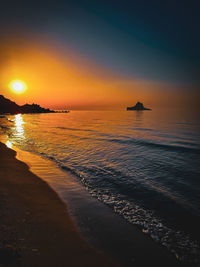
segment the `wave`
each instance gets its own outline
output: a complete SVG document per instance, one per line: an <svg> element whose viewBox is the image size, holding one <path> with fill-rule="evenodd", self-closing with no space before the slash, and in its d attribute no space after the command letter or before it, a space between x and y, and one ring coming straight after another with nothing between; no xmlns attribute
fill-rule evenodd
<svg viewBox="0 0 200 267"><path fill-rule="evenodd" d="M65 171L69 172L76 176L79 182L81 182L91 195L112 208L115 212L121 216L126 220L132 224L140 228L143 232L151 237L154 241L158 242L164 246L169 250L175 255L177 259L185 263L194 263L197 259L199 254L200 248L197 242L192 239L190 235L180 230L174 229L169 226L152 210L146 208L142 205L136 201L132 200L125 199L123 196L123 189L121 187L126 179L121 172L117 170L110 167L104 168L105 167L92 168L82 169L82 171L67 165L55 158L44 153L38 153L42 156L56 162L59 167ZM97 174L101 174L101 180L99 180L100 184L99 185L97 179L95 179L95 185L91 183L86 174L87 173L93 174L96 177ZM122 190L121 194L115 193L107 187L101 185L105 183L105 182L110 183L112 188L117 187L117 189L121 188ZM111 176L122 177L119 179L107 181L106 176L104 181L102 181L102 174L106 174ZM143 191L142 188L137 187L135 191L139 190Z"/></svg>
<svg viewBox="0 0 200 267"><path fill-rule="evenodd" d="M129 144L133 144L137 145L144 146L157 149L170 151L174 151L185 152L185 153L190 152L197 154L200 154L200 149L198 148L182 146L172 145L168 144L164 144L153 142L149 142L145 140L136 139L130 138L132 139L121 139L113 138L109 139L109 138L107 139L97 139L99 140L108 142L112 142L129 145ZM188 143L184 143L184 145L188 144L192 145L194 144Z"/></svg>
<svg viewBox="0 0 200 267"><path fill-rule="evenodd" d="M81 129L77 128L63 127L58 127L58 126L54 128L64 130L77 131L82 131L91 132L94 130L88 129Z"/></svg>
<svg viewBox="0 0 200 267"><path fill-rule="evenodd" d="M120 131L115 134L111 131L109 132L102 132L98 130L84 129L80 129L82 124L75 127L66 127L64 123L62 127L53 127L53 132L47 128L44 137L40 139L40 134L37 138L30 139L32 132L25 131L27 139L18 141L18 137L13 135L13 139L24 149L38 154L54 162L65 171L69 172L76 176L77 180L81 182L91 195L97 198L102 202L110 206L117 213L122 216L131 223L138 226L143 232L149 235L156 241L165 246L176 255L176 257L185 262L193 262L197 259L200 248L193 238L182 231L175 229L176 224L170 225L171 220L162 214L154 210L155 206L148 201L152 195L159 200L164 207L170 203L170 208L173 203L168 199L173 197L168 193L173 193L173 196L179 197L174 187L171 192L167 186L168 179L166 170L168 166L166 161L166 157L162 158L163 154L169 156L171 164L171 157L182 153L186 160L187 154L193 158L198 159L196 155L200 155L200 148L194 147L194 143L190 143L189 139L180 140L176 142L177 139L172 136L163 135L164 139L159 137L159 132L147 128L129 127L128 130L143 131L142 136L147 136L147 139L141 139L129 137L126 130L122 131L120 125ZM141 152L142 148L142 155L149 154L147 165L152 166L155 162L155 168L152 168L152 173L144 172L141 176L140 173L146 167L145 163L142 158L142 164L138 163L136 158L129 157L131 153ZM73 147L67 141L62 144L56 143L58 139L49 135L54 133L56 130L56 134L73 138ZM159 169L160 164L164 165L166 175L163 180L163 188L169 190L165 192L161 190L160 183L156 189L157 182L155 170L158 176L163 173L163 169ZM142 176L148 175L152 177L155 184L142 181ZM176 171L172 166L170 170L169 177L176 178ZM88 150L81 149L82 141L86 141L85 146L92 144ZM188 169L189 184L191 184L192 180L192 172ZM187 174L182 169L178 179ZM174 205L174 211L180 214L179 207ZM61 156L65 149L69 152L67 156ZM81 131L88 132L92 132L92 134L81 134ZM152 151L158 152L156 156L152 157ZM130 159L133 163L133 167L129 169ZM176 168L182 167L184 162L180 161L182 165L178 164ZM115 152L115 157L112 158L111 150ZM74 153L79 150L74 161ZM119 168L124 160L123 169ZM101 161L104 156L107 163ZM182 191L184 195L184 188L188 191L188 187L184 187ZM170 215L164 209L164 215ZM137 131L132 136L137 137ZM127 172L123 171L127 166ZM152 132L156 136L151 136ZM78 142L81 141L80 148ZM113 145L110 145L115 143L120 145ZM134 174L134 179L130 176ZM176 198L174 202L178 202ZM71 153L71 150L76 151ZM125 152L128 156L128 161ZM165 152L172 152L168 154ZM93 159L91 161L91 154Z"/></svg>
<svg viewBox="0 0 200 267"><path fill-rule="evenodd" d="M151 131L151 132L156 130L150 128L146 128L134 127L132 128L131 129L131 130L142 131Z"/></svg>

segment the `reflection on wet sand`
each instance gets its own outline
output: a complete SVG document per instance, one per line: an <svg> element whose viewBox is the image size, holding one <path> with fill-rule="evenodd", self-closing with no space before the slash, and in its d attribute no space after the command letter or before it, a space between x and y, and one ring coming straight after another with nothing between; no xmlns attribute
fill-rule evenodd
<svg viewBox="0 0 200 267"><path fill-rule="evenodd" d="M6 142L6 145L8 148L12 148L12 144L8 139Z"/></svg>

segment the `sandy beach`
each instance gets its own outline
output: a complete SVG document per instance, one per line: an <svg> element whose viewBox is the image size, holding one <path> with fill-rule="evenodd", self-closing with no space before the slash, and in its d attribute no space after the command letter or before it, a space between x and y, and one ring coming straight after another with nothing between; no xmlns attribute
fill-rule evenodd
<svg viewBox="0 0 200 267"><path fill-rule="evenodd" d="M106 256L92 248L80 235L68 213L66 205L61 200L58 196L46 183L30 172L28 166L22 162L15 159L16 152L7 148L4 144L0 143L0 211L1 215L0 222L0 266L117 266Z"/></svg>
<svg viewBox="0 0 200 267"><path fill-rule="evenodd" d="M109 207L102 208L101 217L106 219L95 218L97 214L92 215L86 212L83 204L83 213L87 213L88 219L93 216L98 226L98 220L100 226L96 228L97 237L100 232L104 240L108 239L106 242L111 249L106 249L104 245L98 250L82 237L76 223L70 214L67 205L47 183L39 177L31 172L28 165L16 158L16 152L8 148L4 144L0 143L0 154L1 158L0 165L0 212L1 216L0 221L0 266L97 266L133 266L142 267L148 264L154 264L154 266L187 266L178 263L170 253L147 237L138 229L127 223L119 216L110 214ZM91 212L96 208L101 210L101 207L96 200L91 208ZM117 256L115 251L117 247L123 259L121 259ZM131 254L134 260L130 263L128 260ZM92 227L91 222L88 221L88 227ZM74 218L80 220L84 215L80 215L80 218Z"/></svg>

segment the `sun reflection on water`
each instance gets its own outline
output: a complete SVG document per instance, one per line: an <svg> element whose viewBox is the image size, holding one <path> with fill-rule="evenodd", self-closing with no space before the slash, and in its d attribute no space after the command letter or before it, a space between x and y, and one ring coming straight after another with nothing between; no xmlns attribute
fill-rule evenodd
<svg viewBox="0 0 200 267"><path fill-rule="evenodd" d="M17 116L16 114L14 119L16 134L21 137L23 137L24 133L23 123L24 124L23 118L21 114L17 114Z"/></svg>
<svg viewBox="0 0 200 267"><path fill-rule="evenodd" d="M12 148L12 143L8 140L6 143L6 145L8 148Z"/></svg>

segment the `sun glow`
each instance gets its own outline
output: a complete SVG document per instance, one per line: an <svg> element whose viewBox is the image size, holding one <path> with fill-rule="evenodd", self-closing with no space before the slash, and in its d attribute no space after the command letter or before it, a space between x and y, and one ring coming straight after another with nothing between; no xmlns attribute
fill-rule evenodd
<svg viewBox="0 0 200 267"><path fill-rule="evenodd" d="M20 80L14 80L10 82L9 87L13 92L17 94L21 94L25 92L27 88L27 86L25 82Z"/></svg>

